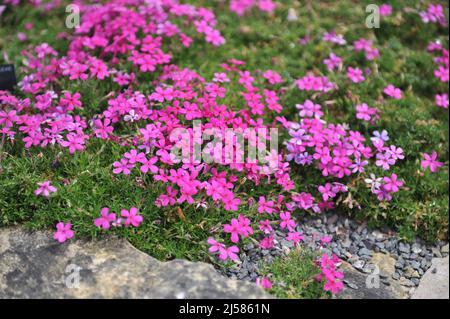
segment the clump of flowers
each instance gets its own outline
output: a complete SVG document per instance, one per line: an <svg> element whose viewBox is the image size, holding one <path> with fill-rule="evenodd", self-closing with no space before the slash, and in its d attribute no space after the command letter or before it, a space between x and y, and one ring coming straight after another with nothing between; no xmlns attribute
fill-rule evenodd
<svg viewBox="0 0 450 319"><path fill-rule="evenodd" d="M255 7L256 7L263 12L266 12L270 13L274 11L275 10L277 6L275 2L271 0L231 0L230 3L230 9L233 13L234 12L240 16L244 15L245 13Z"/></svg>
<svg viewBox="0 0 450 319"><path fill-rule="evenodd" d="M337 294L343 289L344 285L342 280L344 276L344 274L338 271L337 267L340 262L339 258L334 254L333 254L331 258L328 254L323 254L321 258L317 261L317 265L322 269L320 274L316 276L316 280L324 282L324 290L332 293L333 294Z"/></svg>

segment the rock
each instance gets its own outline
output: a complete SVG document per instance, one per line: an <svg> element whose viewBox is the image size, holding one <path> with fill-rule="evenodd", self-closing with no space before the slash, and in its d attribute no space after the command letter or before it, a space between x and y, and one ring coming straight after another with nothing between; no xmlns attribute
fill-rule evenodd
<svg viewBox="0 0 450 319"><path fill-rule="evenodd" d="M407 278L420 278L419 273L410 266L406 266L404 270L404 276Z"/></svg>
<svg viewBox="0 0 450 319"><path fill-rule="evenodd" d="M447 244L441 248L441 253L444 254L449 254L449 244Z"/></svg>
<svg viewBox="0 0 450 319"><path fill-rule="evenodd" d="M435 247L432 247L431 249L433 256L433 257L442 258L442 255L440 249Z"/></svg>
<svg viewBox="0 0 450 319"><path fill-rule="evenodd" d="M195 263L183 260L175 260L167 262L161 262L136 249L125 240L110 238L98 241L71 240L64 244L56 243L49 232L38 232L30 233L19 227L0 229L0 298L53 298L167 298L271 298L263 290L252 283L232 280L222 276L209 264L199 262Z"/></svg>
<svg viewBox="0 0 450 319"><path fill-rule="evenodd" d="M410 280L404 277L401 277L399 281L400 285L407 287L413 287L415 286L413 282Z"/></svg>
<svg viewBox="0 0 450 319"><path fill-rule="evenodd" d="M400 242L399 245L399 251L402 253L409 254L410 250L410 245L406 243Z"/></svg>
<svg viewBox="0 0 450 319"><path fill-rule="evenodd" d="M433 259L431 268L426 272L422 278L418 287L412 295L411 298L414 299L449 299L449 257L441 259ZM436 269L435 273L432 272Z"/></svg>
<svg viewBox="0 0 450 319"><path fill-rule="evenodd" d="M358 255L363 256L372 256L373 254L374 253L370 250L366 248L363 248L358 251Z"/></svg>
<svg viewBox="0 0 450 319"><path fill-rule="evenodd" d="M374 265L378 266L380 273L380 274L391 277L394 275L395 271L395 266L396 262L394 258L393 258L388 255L381 253L375 253L372 258L371 261Z"/></svg>
<svg viewBox="0 0 450 319"><path fill-rule="evenodd" d="M353 267L356 269L361 270L363 269L365 265L365 261L361 260L356 260L356 261L352 263Z"/></svg>
<svg viewBox="0 0 450 319"><path fill-rule="evenodd" d="M357 271L348 263L343 262L340 267L340 270L344 272L344 277L347 282L351 283L352 287L357 285L358 289L352 289L347 283L344 287L344 289L337 297L341 299L406 299L408 296L407 291L396 282L390 280L389 285L383 284L381 278L378 283L371 280L371 275L364 274Z"/></svg>
<svg viewBox="0 0 450 319"><path fill-rule="evenodd" d="M414 254L420 254L422 251L422 249L419 244L416 243L412 245L411 250Z"/></svg>

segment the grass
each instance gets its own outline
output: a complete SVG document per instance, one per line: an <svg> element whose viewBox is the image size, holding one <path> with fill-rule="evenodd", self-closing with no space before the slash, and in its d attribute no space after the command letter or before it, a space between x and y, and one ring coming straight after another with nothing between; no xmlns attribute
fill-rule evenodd
<svg viewBox="0 0 450 319"><path fill-rule="evenodd" d="M344 48L333 48L336 53L344 57L344 62L370 68L375 72L370 80L358 86L341 86L340 90L321 102L328 102L325 118L332 123L344 122L368 135L375 129L386 129L390 134L392 143L405 149L406 158L395 167L394 171L405 180L407 188L396 195L390 204L380 204L362 185L352 190L352 197L363 209L357 210L341 205L339 211L367 221L374 227L387 225L398 230L401 237L410 239L417 235L431 242L448 238L448 145L449 123L448 111L435 107L434 92L447 92L446 87L434 79L432 57L425 52L428 41L439 38L448 46L448 30L440 29L433 25L424 25L416 15L400 13L405 6L417 10L424 7L419 1L397 1L393 4L395 16L383 21L380 29L367 29L364 25L365 5L374 1L282 1L275 15L268 15L255 11L242 18L230 13L222 3L198 0L190 2L214 8L227 43L223 47L215 48L200 42L192 49L180 51L173 62L194 69L207 78L218 70L218 65L229 58L245 59L249 70L270 69L280 72L285 79L292 81L310 71L323 72L322 60L330 53L330 48L320 40L321 33L335 29L339 33L345 33L346 39L351 42L361 37L372 38L382 54L377 67ZM94 227L92 220L97 217L101 207L107 206L114 210L137 206L147 222L137 229L120 229L116 234L129 240L138 248L162 260L177 258L214 262L207 252L205 241L224 222L230 220L230 215L214 207L207 210L186 205L181 206L182 214L174 208L159 209L154 204L155 198L163 192L161 185L155 184L147 176L135 175L128 177L112 175L111 163L122 156L124 149L114 144L91 139L84 152L69 155L67 151L56 148L25 150L19 140L15 145L7 144L0 151L0 226L22 224L31 229L52 229L58 220L73 220L77 236L95 239L103 237L103 232ZM18 67L23 63L20 51L31 45L47 42L59 51L65 52L67 43L56 38L59 32L71 32L63 27L65 18L63 10L46 15L33 10L23 8L0 19L0 63L6 63L5 56ZM280 297L323 297L320 289L310 281L313 271L313 256L305 252L295 252L290 258L277 260L267 270L276 282L285 282L288 289L276 286L271 292ZM93 81L88 81L74 85L70 90L81 92L86 115L97 113L105 107L107 101L101 100L112 89ZM375 128L356 121L354 107L357 102L365 102L382 110L382 118ZM295 182L304 191L312 191L325 180L318 171L294 167ZM436 150L445 165L436 175L420 170L420 153ZM307 95L295 89L288 89L282 97L286 117L295 118L295 104L305 100ZM58 192L49 200L32 195L37 182L48 179L59 185ZM405 91L405 97L402 101L380 100L380 92L390 82ZM18 41L16 36L28 21L34 24L33 30L27 32L29 39L25 44ZM240 191L258 196L269 192L262 187L244 188ZM290 7L297 9L299 21L287 22L285 18ZM298 38L309 34L313 37L313 41L305 46L298 45ZM331 79L342 84L343 74ZM383 174L381 170L372 168L370 173ZM142 87L143 92L150 92L150 87Z"/></svg>
<svg viewBox="0 0 450 319"><path fill-rule="evenodd" d="M266 266L263 272L275 283L269 292L280 298L288 299L317 299L330 298L330 293L324 292L322 284L314 279L318 272L317 268L314 261L318 256L306 249L295 249L287 256L277 258L272 264Z"/></svg>

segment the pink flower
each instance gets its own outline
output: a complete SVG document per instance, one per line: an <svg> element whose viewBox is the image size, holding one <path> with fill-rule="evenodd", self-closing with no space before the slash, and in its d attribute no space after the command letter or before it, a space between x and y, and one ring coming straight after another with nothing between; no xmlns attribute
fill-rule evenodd
<svg viewBox="0 0 450 319"><path fill-rule="evenodd" d="M208 237L207 243L210 245L209 252L212 253L220 251L223 249L225 249L225 245L221 243L217 242L217 241L210 237L209 239Z"/></svg>
<svg viewBox="0 0 450 319"><path fill-rule="evenodd" d="M323 116L323 112L321 110L321 105L317 104L316 104L310 100L306 100L303 104L298 104L297 103L296 108L300 110L299 115L302 117L315 117L319 118Z"/></svg>
<svg viewBox="0 0 450 319"><path fill-rule="evenodd" d="M269 83L273 85L282 83L283 81L283 80L279 73L277 73L271 70L267 70L263 75L263 76Z"/></svg>
<svg viewBox="0 0 450 319"><path fill-rule="evenodd" d="M434 71L434 73L435 77L439 79L442 82L449 82L449 69L447 65L447 67L441 66L439 66L437 70Z"/></svg>
<svg viewBox="0 0 450 319"><path fill-rule="evenodd" d="M274 238L273 236L269 236L262 239L259 244L259 247L262 249L268 250L273 248L274 246Z"/></svg>
<svg viewBox="0 0 450 319"><path fill-rule="evenodd" d="M261 278L257 278L256 281L256 285L257 285L265 289L270 289L272 288L272 284L268 278L267 277L263 277Z"/></svg>
<svg viewBox="0 0 450 319"><path fill-rule="evenodd" d="M58 222L56 226L56 231L54 234L54 239L61 243L63 243L68 239L73 238L74 234L74 233L71 229L71 223L64 224L64 222Z"/></svg>
<svg viewBox="0 0 450 319"><path fill-rule="evenodd" d="M76 150L81 151L84 149L84 139L81 135L71 133L66 136L67 140L68 141L62 141L60 144L64 147L68 147L69 149L70 154L74 154Z"/></svg>
<svg viewBox="0 0 450 319"><path fill-rule="evenodd" d="M391 84L389 84L384 90L384 92L386 95L395 99L398 100L402 98L402 91L398 88Z"/></svg>
<svg viewBox="0 0 450 319"><path fill-rule="evenodd" d="M227 83L230 82L230 79L228 78L226 73L215 73L214 76L213 82L223 83Z"/></svg>
<svg viewBox="0 0 450 319"><path fill-rule="evenodd" d="M388 4L384 3L379 7L379 11L381 16L390 16L392 13L392 6Z"/></svg>
<svg viewBox="0 0 450 319"><path fill-rule="evenodd" d="M304 239L304 235L303 237L300 232L296 232L290 231L292 232L289 232L286 238L288 241L292 241L294 244L294 246L296 246Z"/></svg>
<svg viewBox="0 0 450 319"><path fill-rule="evenodd" d="M131 169L135 166L127 161L129 160L123 159L121 159L120 162L114 162L113 164L114 168L113 170L114 174L118 174L123 173L124 175L128 175L131 173Z"/></svg>
<svg viewBox="0 0 450 319"><path fill-rule="evenodd" d="M284 212L280 213L280 220L281 218L280 226L282 229L287 228L290 230L294 228L295 228L296 225L294 220L291 219L291 215L290 212Z"/></svg>
<svg viewBox="0 0 450 319"><path fill-rule="evenodd" d="M273 212L274 201L266 201L265 197L263 196L262 195L259 199L258 206L258 212L261 213L267 212L268 214L272 214Z"/></svg>
<svg viewBox="0 0 450 319"><path fill-rule="evenodd" d="M46 181L38 183L39 188L35 190L34 194L38 196L40 195L48 198L50 194L50 193L54 193L58 190L53 186L51 185L51 181Z"/></svg>
<svg viewBox="0 0 450 319"><path fill-rule="evenodd" d="M444 165L442 162L437 161L437 152L435 151L433 151L431 155L424 153L422 155L424 159L421 163L422 168L425 169L429 167L430 171L433 173L437 172L438 169Z"/></svg>
<svg viewBox="0 0 450 319"><path fill-rule="evenodd" d="M261 221L260 220L260 224L259 229L266 234L272 233L273 229L270 224L270 221L266 219L267 220Z"/></svg>
<svg viewBox="0 0 450 319"><path fill-rule="evenodd" d="M333 190L332 186L330 183L326 183L323 187L322 185L318 187L319 192L321 193L324 201L328 201L328 199L333 198L337 195L336 194Z"/></svg>
<svg viewBox="0 0 450 319"><path fill-rule="evenodd" d="M235 219L233 218L230 223L231 224L227 224L223 225L224 231L226 233L230 233L231 235L231 240L233 243L237 243L239 240L239 235L241 231L241 226L237 219Z"/></svg>
<svg viewBox="0 0 450 319"><path fill-rule="evenodd" d="M327 66L328 71L332 71L335 69L339 69L342 65L342 58L331 52L329 56L330 57L326 59L322 62Z"/></svg>
<svg viewBox="0 0 450 319"><path fill-rule="evenodd" d="M347 72L347 76L352 82L357 83L361 82L365 80L365 77L363 76L363 72L361 69L357 68L348 67Z"/></svg>
<svg viewBox="0 0 450 319"><path fill-rule="evenodd" d="M320 238L320 240L323 246L324 245L330 243L332 241L332 237L330 236L324 236Z"/></svg>
<svg viewBox="0 0 450 319"><path fill-rule="evenodd" d="M219 259L223 260L224 261L228 259L229 258L233 261L237 261L238 259L239 248L235 246L231 246L228 248L224 247L220 248L219 253Z"/></svg>
<svg viewBox="0 0 450 319"><path fill-rule="evenodd" d="M114 213L109 214L109 208L102 208L101 211L101 217L95 219L94 221L94 225L99 228L104 228L102 229L107 230L110 228L110 224L115 222L116 220L116 214Z"/></svg>
<svg viewBox="0 0 450 319"><path fill-rule="evenodd" d="M440 95L438 93L435 98L436 98L436 105L443 108L448 109L449 105L449 98L448 94L445 93Z"/></svg>
<svg viewBox="0 0 450 319"><path fill-rule="evenodd" d="M365 121L370 122L376 121L379 117L378 112L379 114L378 109L374 108L371 108L365 103L361 104L356 105L356 115L357 119L360 119Z"/></svg>
<svg viewBox="0 0 450 319"><path fill-rule="evenodd" d="M397 179L397 175L396 174L392 174L391 177L385 177L383 178L384 184L384 186L383 184L385 190L391 193L395 193L398 192L400 186L401 188L404 184L404 182Z"/></svg>
<svg viewBox="0 0 450 319"><path fill-rule="evenodd" d="M129 211L124 209L121 210L121 216L125 218L125 225L130 225L130 224L135 227L137 227L142 223L143 219L144 218L140 215L138 215L138 210L136 207L132 207Z"/></svg>

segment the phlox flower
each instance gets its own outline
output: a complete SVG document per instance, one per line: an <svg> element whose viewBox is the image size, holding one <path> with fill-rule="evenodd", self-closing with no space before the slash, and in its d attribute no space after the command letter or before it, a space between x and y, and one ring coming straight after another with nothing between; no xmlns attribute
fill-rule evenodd
<svg viewBox="0 0 450 319"><path fill-rule="evenodd" d="M84 138L82 135L71 133L70 133L66 135L67 141L63 141L59 143L61 146L69 148L69 150L70 154L74 154L77 151L82 151L84 148L84 142L85 144Z"/></svg>
<svg viewBox="0 0 450 319"><path fill-rule="evenodd" d="M323 63L327 66L327 70L331 72L336 69L340 69L340 68L342 65L342 58L336 55L335 53L331 52L328 59L324 59Z"/></svg>
<svg viewBox="0 0 450 319"><path fill-rule="evenodd" d="M270 289L272 288L272 284L268 278L267 277L263 277L261 278L257 278L256 281L256 285L257 285L265 289Z"/></svg>
<svg viewBox="0 0 450 319"><path fill-rule="evenodd" d="M382 130L382 132L376 131L373 132L373 137L371 137L371 141L375 143L381 141L385 142L389 141L389 135L387 131L386 130Z"/></svg>
<svg viewBox="0 0 450 319"><path fill-rule="evenodd" d="M363 75L363 71L362 70L358 68L348 67L347 70L347 77L354 83L364 82L365 78Z"/></svg>
<svg viewBox="0 0 450 319"><path fill-rule="evenodd" d="M230 79L228 78L226 73L214 73L213 83L214 82L222 83L226 83L230 82Z"/></svg>
<svg viewBox="0 0 450 319"><path fill-rule="evenodd" d="M138 215L138 210L136 207L132 207L129 211L124 209L121 210L121 215L124 219L125 217L125 225L131 225L135 227L137 227L142 223L143 219L144 218L140 215Z"/></svg>
<svg viewBox="0 0 450 319"><path fill-rule="evenodd" d="M318 187L318 190L322 195L324 201L328 201L330 198L334 198L336 195L331 184L330 183L326 183L326 184L322 186L322 185Z"/></svg>
<svg viewBox="0 0 450 319"><path fill-rule="evenodd" d="M263 72L263 77L271 84L273 85L282 83L283 81L283 80L280 74L273 71L274 70L269 70L264 73Z"/></svg>
<svg viewBox="0 0 450 319"><path fill-rule="evenodd" d="M390 84L382 91L388 96L394 99L399 100L402 98L402 93L401 89L397 88L394 85Z"/></svg>
<svg viewBox="0 0 450 319"><path fill-rule="evenodd" d="M260 221L260 224L259 229L266 234L270 234L273 230L272 225L271 227L270 222L267 218L266 220Z"/></svg>
<svg viewBox="0 0 450 319"><path fill-rule="evenodd" d="M61 243L63 243L68 239L73 238L74 234L75 233L71 230L71 226L72 226L70 222L66 224L63 222L59 222L56 226L56 231L54 234L54 239Z"/></svg>
<svg viewBox="0 0 450 319"><path fill-rule="evenodd" d="M236 246L231 246L227 248L225 246L219 249L219 259L223 260L224 261L228 259L228 258L232 260L233 261L237 261L238 259L239 248Z"/></svg>
<svg viewBox="0 0 450 319"><path fill-rule="evenodd" d="M271 201L266 201L265 197L263 196L262 195L259 199L258 206L258 212L261 213L267 212L268 214L272 214L274 210L273 208L274 204L274 202L270 200Z"/></svg>
<svg viewBox="0 0 450 319"><path fill-rule="evenodd" d="M395 165L396 161L394 157L393 158L392 153L387 151L388 152L382 153L378 153L376 157L377 158L375 164L377 165L375 166L381 167L385 170L389 170L390 168L390 166Z"/></svg>
<svg viewBox="0 0 450 319"><path fill-rule="evenodd" d="M46 181L38 183L39 188L35 190L34 194L38 196L40 195L48 198L50 194L50 193L54 193L58 190L53 186L51 185L51 181Z"/></svg>
<svg viewBox="0 0 450 319"><path fill-rule="evenodd" d="M17 112L16 110L12 110L10 111L0 111L0 124L2 124L6 127L8 128L13 126L14 122L15 122L20 118L17 116Z"/></svg>
<svg viewBox="0 0 450 319"><path fill-rule="evenodd" d="M421 162L421 167L424 169L429 168L432 173L434 173L438 171L438 169L444 165L442 162L437 161L437 156L438 156L436 151L433 151L431 155L424 153L422 155L424 159Z"/></svg>
<svg viewBox="0 0 450 319"><path fill-rule="evenodd" d="M323 40L329 42L340 45L345 45L347 42L342 34L336 34L335 30L331 32L328 32L324 33L323 38Z"/></svg>
<svg viewBox="0 0 450 319"><path fill-rule="evenodd" d="M290 231L287 236L286 238L288 241L292 241L294 244L294 246L297 246L300 242L304 240L304 236L302 236L300 232L298 232Z"/></svg>
<svg viewBox="0 0 450 319"><path fill-rule="evenodd" d="M319 118L323 116L323 112L321 110L321 106L318 104L316 104L310 100L306 100L303 104L298 104L297 103L296 108L300 110L298 114L302 117L315 117Z"/></svg>
<svg viewBox="0 0 450 319"><path fill-rule="evenodd" d="M291 213L289 212L284 212L280 213L280 221L281 219L280 225L281 229L285 229L286 228L289 230L293 229L296 225L295 221L292 219L291 218Z"/></svg>
<svg viewBox="0 0 450 319"><path fill-rule="evenodd" d="M362 120L373 123L374 122L379 118L379 112L377 108L371 108L365 103L357 105L356 106L356 115L357 119L361 119Z"/></svg>
<svg viewBox="0 0 450 319"><path fill-rule="evenodd" d="M391 177L385 177L383 178L384 186L383 184L384 189L390 193L394 193L398 192L400 186L401 188L404 184L404 182L397 179L398 178L396 174L392 174Z"/></svg>
<svg viewBox="0 0 450 319"><path fill-rule="evenodd" d="M386 16L390 16L392 13L392 6L390 4L384 3L379 7L379 9L380 15L384 17Z"/></svg>
<svg viewBox="0 0 450 319"><path fill-rule="evenodd" d="M448 94L444 93L445 94L437 94L435 97L436 101L436 105L443 108L448 109L449 105L449 98Z"/></svg>
<svg viewBox="0 0 450 319"><path fill-rule="evenodd" d="M114 166L113 172L114 174L118 174L123 173L121 174L127 175L131 174L131 169L134 168L134 164L129 163L127 159L121 159L120 162L117 162L117 161L113 163L113 168Z"/></svg>
<svg viewBox="0 0 450 319"><path fill-rule="evenodd" d="M448 66L444 67L445 66L439 66L437 70L434 71L434 73L435 77L439 79L442 82L449 82L449 70Z"/></svg>
<svg viewBox="0 0 450 319"><path fill-rule="evenodd" d="M264 237L259 243L259 247L262 249L268 250L273 248L274 246L274 237L272 236L267 236L269 237Z"/></svg>
<svg viewBox="0 0 450 319"><path fill-rule="evenodd" d="M94 225L99 228L104 228L102 229L106 230L110 229L111 223L114 223L116 220L116 214L114 213L109 213L109 208L105 208L107 207L101 209L101 217L95 219L94 221Z"/></svg>
<svg viewBox="0 0 450 319"><path fill-rule="evenodd" d="M209 251L210 253L214 253L219 251L225 248L225 245L216 241L216 240L210 237L211 238L208 238L207 242L210 246Z"/></svg>

